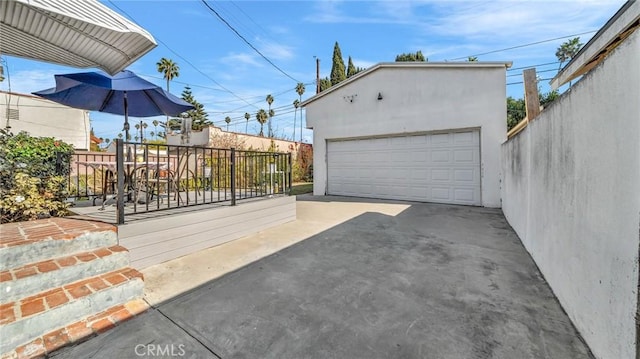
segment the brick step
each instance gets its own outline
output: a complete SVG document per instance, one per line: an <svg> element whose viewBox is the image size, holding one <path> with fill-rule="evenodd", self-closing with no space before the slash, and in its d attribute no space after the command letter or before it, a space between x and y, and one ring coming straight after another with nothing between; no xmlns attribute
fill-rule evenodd
<svg viewBox="0 0 640 359"><path fill-rule="evenodd" d="M68 345L76 344L86 340L142 313L148 309L149 305L142 299L135 299L124 304L115 306L106 310L45 334L36 338L25 344L19 346L14 350L3 355L0 359L19 358L17 359L39 358Z"/></svg>
<svg viewBox="0 0 640 359"><path fill-rule="evenodd" d="M0 353L4 354L47 333L54 331L121 304L126 303L132 300L142 298L144 285L141 273L129 267L95 276L56 288L16 301L0 305Z"/></svg>
<svg viewBox="0 0 640 359"><path fill-rule="evenodd" d="M129 266L129 258L127 249L121 246L111 246L68 256L51 259L14 268L0 271L0 292L3 303L15 301L29 296L84 279L88 277L106 273Z"/></svg>
<svg viewBox="0 0 640 359"><path fill-rule="evenodd" d="M117 230L115 226L106 223L64 218L52 218L35 221L3 224L0 236L0 272L32 263L44 261L51 259L89 251L104 247L109 247L117 245Z"/></svg>

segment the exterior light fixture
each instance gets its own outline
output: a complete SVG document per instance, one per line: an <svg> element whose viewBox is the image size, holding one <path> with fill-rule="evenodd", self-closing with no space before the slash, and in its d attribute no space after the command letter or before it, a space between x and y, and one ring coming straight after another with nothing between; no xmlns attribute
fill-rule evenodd
<svg viewBox="0 0 640 359"><path fill-rule="evenodd" d="M348 96L344 96L343 99L347 102L353 103L355 98L357 97L357 94L355 94Z"/></svg>
<svg viewBox="0 0 640 359"><path fill-rule="evenodd" d="M381 91L380 93L379 91L377 99L380 100L384 99L383 98L383 97L381 93Z"/></svg>

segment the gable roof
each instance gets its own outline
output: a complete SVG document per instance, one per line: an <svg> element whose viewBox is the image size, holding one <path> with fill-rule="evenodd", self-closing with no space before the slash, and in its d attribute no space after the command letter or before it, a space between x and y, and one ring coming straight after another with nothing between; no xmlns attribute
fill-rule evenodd
<svg viewBox="0 0 640 359"><path fill-rule="evenodd" d="M498 67L507 68L511 67L512 62L381 62L363 71L359 72L353 76L307 99L299 105L303 107L335 91L372 73L381 69L398 68L461 68L466 67L481 68Z"/></svg>
<svg viewBox="0 0 640 359"><path fill-rule="evenodd" d="M566 83L586 73L603 61L605 57L627 38L632 33L640 27L640 1L627 1L616 13L580 50L550 82L552 89L556 89Z"/></svg>

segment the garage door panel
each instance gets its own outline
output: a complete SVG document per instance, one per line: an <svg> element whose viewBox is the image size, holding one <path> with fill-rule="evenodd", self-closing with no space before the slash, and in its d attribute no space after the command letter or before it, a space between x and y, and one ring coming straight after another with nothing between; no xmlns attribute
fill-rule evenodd
<svg viewBox="0 0 640 359"><path fill-rule="evenodd" d="M471 163L475 162L474 159L474 150L472 149L461 149L457 150L453 150L453 161L457 163Z"/></svg>
<svg viewBox="0 0 640 359"><path fill-rule="evenodd" d="M426 169L413 169L411 177L412 180L420 182L424 181L425 177L426 179L429 174L429 171Z"/></svg>
<svg viewBox="0 0 640 359"><path fill-rule="evenodd" d="M450 188L446 187L437 187L433 186L431 190L431 194L432 198L434 201L445 202L451 202L452 200L450 192Z"/></svg>
<svg viewBox="0 0 640 359"><path fill-rule="evenodd" d="M431 162L443 162L447 163L450 162L450 151L446 150L435 150L431 151Z"/></svg>
<svg viewBox="0 0 640 359"><path fill-rule="evenodd" d="M480 163L479 130L434 134L328 142L327 152L328 172L328 194L379 198L480 205Z"/></svg>
<svg viewBox="0 0 640 359"><path fill-rule="evenodd" d="M429 137L431 141L430 140L432 148L433 147L446 147L450 145L450 137L449 133L443 133L439 134L434 134Z"/></svg>
<svg viewBox="0 0 640 359"><path fill-rule="evenodd" d="M452 133L453 141L456 145L463 144L476 144L475 139L474 132L472 131L468 131L466 132L462 132Z"/></svg>
<svg viewBox="0 0 640 359"><path fill-rule="evenodd" d="M416 198L427 198L428 196L429 191L429 187L425 187L413 186L409 188L407 197L409 198L407 199Z"/></svg>
<svg viewBox="0 0 640 359"><path fill-rule="evenodd" d="M476 200L476 199L474 195L474 189L472 188L466 189L460 188L458 188L454 190L454 200L458 202L468 202L466 203L473 204Z"/></svg>
<svg viewBox="0 0 640 359"><path fill-rule="evenodd" d="M442 181L449 182L450 180L450 169L432 169L431 172L431 181L433 182Z"/></svg>
<svg viewBox="0 0 640 359"><path fill-rule="evenodd" d="M475 170L471 169L455 169L453 170L454 176L454 180L458 183L473 183L477 181L476 173L477 173Z"/></svg>

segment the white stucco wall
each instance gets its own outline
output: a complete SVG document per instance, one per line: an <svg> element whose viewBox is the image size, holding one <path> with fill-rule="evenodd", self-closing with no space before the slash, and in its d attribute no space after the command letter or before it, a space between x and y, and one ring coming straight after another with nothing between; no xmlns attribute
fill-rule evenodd
<svg viewBox="0 0 640 359"><path fill-rule="evenodd" d="M562 305L597 358L636 358L636 315L638 295L638 268L640 241L640 68L640 31L636 31L608 57L548 108L521 133L503 145L503 211L537 264Z"/></svg>
<svg viewBox="0 0 640 359"><path fill-rule="evenodd" d="M424 63L419 65L396 63L389 67L384 66L352 79L349 83L306 104L306 119L308 128L313 128L314 142L314 195L325 195L327 186L326 141L332 139L407 134L462 128L480 128L481 144L481 164L482 168L481 187L482 205L489 207L500 207L500 145L506 138L506 67L505 63ZM383 99L378 101L378 93L382 93Z"/></svg>
<svg viewBox="0 0 640 359"><path fill-rule="evenodd" d="M90 145L90 120L88 111L73 108L58 104L54 102L30 95L0 92L0 125L3 129L7 123L7 103L12 110L18 110L19 119L10 119L11 132L15 134L24 130L34 137L52 137L73 145L75 149L88 150Z"/></svg>

